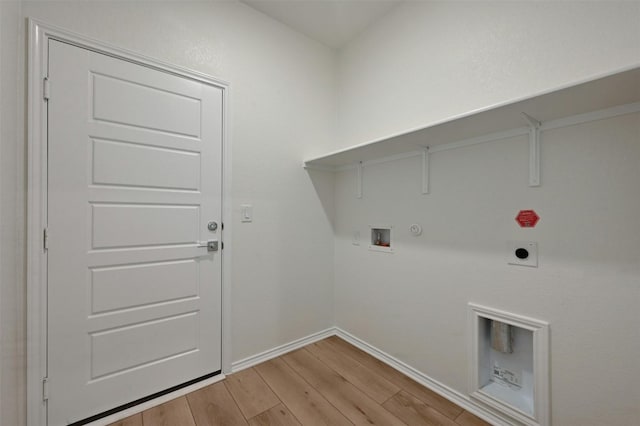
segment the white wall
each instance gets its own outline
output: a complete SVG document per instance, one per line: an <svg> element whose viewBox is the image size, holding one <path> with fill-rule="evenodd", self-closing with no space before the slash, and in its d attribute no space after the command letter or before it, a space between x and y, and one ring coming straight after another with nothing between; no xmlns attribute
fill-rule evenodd
<svg viewBox="0 0 640 426"><path fill-rule="evenodd" d="M0 5L0 326L0 425L21 425L24 421L25 364L24 325L24 246L22 241L24 234L24 169L24 132L20 122L23 103L19 97L19 93L23 78L19 71L25 69L18 49L20 4L16 2L2 1Z"/></svg>
<svg viewBox="0 0 640 426"><path fill-rule="evenodd" d="M336 183L336 321L337 325L465 395L467 388L467 302L472 302L547 321L551 323L552 424L572 426L633 424L640 416L639 400L640 312L637 307L640 299L640 235L636 218L640 213L640 198L637 185L640 180L640 115L622 117L544 133L542 162L543 184L540 188L528 188L528 146L525 136L431 155L431 194L420 195L420 158L415 158L364 168L363 200L354 198L354 171L339 173ZM366 244L352 246L350 237L355 229L365 235L370 224L394 225L395 254L368 251ZM539 269L506 265L507 240L537 241L539 245ZM514 219L519 209L535 208L542 218L535 229L520 229ZM408 229L411 223L420 223L424 229L422 237L412 237Z"/></svg>
<svg viewBox="0 0 640 426"><path fill-rule="evenodd" d="M338 80L334 53L239 3L97 2L0 3L0 162L0 318L2 322L0 378L1 425L22 425L24 420L24 134L23 17L29 16L142 53L217 76L233 83L233 208L248 201L255 205L255 223L242 224L234 217L233 359L237 360L332 325L334 308L337 324L459 391L466 391L466 302L472 301L549 320L552 327L553 420L556 425L631 424L637 417L640 345L637 308L639 267L637 226L633 221L640 212L636 183L639 179L638 115L545 133L543 152L543 187L527 188L525 139L515 139L432 155L432 195L419 196L419 164L416 158L365 169L365 199L353 199L353 177L349 172L337 175L334 200L332 178L321 173L306 174L300 167L301 159L516 97L640 61L640 3L406 3L338 53ZM398 249L394 254L374 253L350 244L351 232L358 229L364 237L369 224L395 224ZM530 239L540 242L540 269L506 267L503 248L507 239ZM534 207L543 215L537 229L523 231L512 219L517 209ZM409 237L407 225L419 221L426 230L421 238ZM338 84L340 125L336 126L334 96Z"/></svg>
<svg viewBox="0 0 640 426"><path fill-rule="evenodd" d="M542 149L542 187L528 188L528 148L525 136L431 155L431 195L420 195L421 163L418 157L364 168L363 200L354 198L355 171L340 172L336 177L335 222L336 235L335 310L337 325L465 395L467 391L467 302L473 302L551 322L552 420L556 426L633 425L640 416L639 400L640 316L637 306L640 299L640 230L635 219L640 213L640 118L638 114L545 132ZM339 53L341 145L347 146L586 77L640 62L640 3L480 3L429 2L405 4ZM394 225L397 251L392 254L373 252L351 244L352 231L360 231L366 241L369 224ZM506 240L530 240L539 242L540 268L534 269L506 265ZM519 209L535 208L542 218L536 229L520 229L514 219ZM425 228L422 237L411 237L408 226L418 222Z"/></svg>
<svg viewBox="0 0 640 426"><path fill-rule="evenodd" d="M343 49L339 56L339 77L340 97L339 114L341 145L346 146L382 137L497 103L533 94L597 74L640 62L640 2L585 2L513 1L430 2L414 1L400 6Z"/></svg>
<svg viewBox="0 0 640 426"><path fill-rule="evenodd" d="M166 61L191 68L229 81L232 86L232 106L233 204L236 214L233 219L233 348L233 359L237 360L332 326L333 242L330 209L325 210L314 187L332 188L332 177L315 176L313 182L301 166L301 159L332 148L335 124L335 53L238 2L70 2L22 2L21 18L30 17ZM20 136L24 118L19 106L25 93L20 90L20 97L3 95L16 90L15 81L23 78L24 65L14 60L18 31L19 8L2 4L2 65L12 71L2 75L2 259L2 320L3 350L24 353L24 341L13 337L24 335L24 296L24 285L24 209L19 205L24 198L24 138ZM22 358L2 354L2 410L0 425L22 425L24 387L12 388L16 380L6 379L14 374L24 383ZM255 218L252 224L240 224L239 203L253 203Z"/></svg>

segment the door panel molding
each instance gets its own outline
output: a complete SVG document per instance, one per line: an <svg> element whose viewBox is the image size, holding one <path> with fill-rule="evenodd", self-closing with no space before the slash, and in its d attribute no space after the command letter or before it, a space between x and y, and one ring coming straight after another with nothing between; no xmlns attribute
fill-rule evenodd
<svg viewBox="0 0 640 426"><path fill-rule="evenodd" d="M229 83L200 72L161 61L32 19L28 19L28 108L27 112L28 168L27 221L27 425L46 425L47 417L43 381L47 374L47 264L46 239L48 195L47 178L47 104L48 88L46 84L49 40L55 40L186 79L218 88L222 90L222 221L226 224L222 236L226 243L222 263L222 371L223 375L231 372L230 302L231 264L231 180L230 87Z"/></svg>

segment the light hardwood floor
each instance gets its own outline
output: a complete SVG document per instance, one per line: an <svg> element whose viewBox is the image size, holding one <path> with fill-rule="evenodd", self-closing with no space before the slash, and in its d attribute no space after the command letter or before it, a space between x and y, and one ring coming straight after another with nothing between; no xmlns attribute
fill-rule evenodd
<svg viewBox="0 0 640 426"><path fill-rule="evenodd" d="M183 426L246 425L255 426L278 425L288 426L299 425L428 425L451 426L481 426L487 423L338 337L334 336L229 376L225 380L120 421L110 426Z"/></svg>

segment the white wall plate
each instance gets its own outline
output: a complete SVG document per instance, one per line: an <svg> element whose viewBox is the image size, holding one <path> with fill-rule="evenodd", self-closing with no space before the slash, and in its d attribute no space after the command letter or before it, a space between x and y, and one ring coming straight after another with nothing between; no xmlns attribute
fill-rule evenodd
<svg viewBox="0 0 640 426"><path fill-rule="evenodd" d="M533 267L538 267L538 251L537 242L523 241L509 241L507 244L507 263L513 265Z"/></svg>

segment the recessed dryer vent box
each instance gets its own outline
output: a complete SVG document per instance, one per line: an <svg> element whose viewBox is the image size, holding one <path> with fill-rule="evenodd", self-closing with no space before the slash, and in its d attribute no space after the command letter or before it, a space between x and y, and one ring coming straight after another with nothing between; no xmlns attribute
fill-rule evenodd
<svg viewBox="0 0 640 426"><path fill-rule="evenodd" d="M393 252L392 232L393 226L370 226L371 232L370 242L369 249L374 251L389 252Z"/></svg>
<svg viewBox="0 0 640 426"><path fill-rule="evenodd" d="M507 264L532 267L538 267L538 248L536 242L526 241L509 241L507 244Z"/></svg>
<svg viewBox="0 0 640 426"><path fill-rule="evenodd" d="M549 325L545 322L469 303L469 335L471 339L469 358L470 365L469 390L470 396L477 401L494 409L515 420L519 424L534 426L546 426L550 425L549 396L549 352L548 347Z"/></svg>

